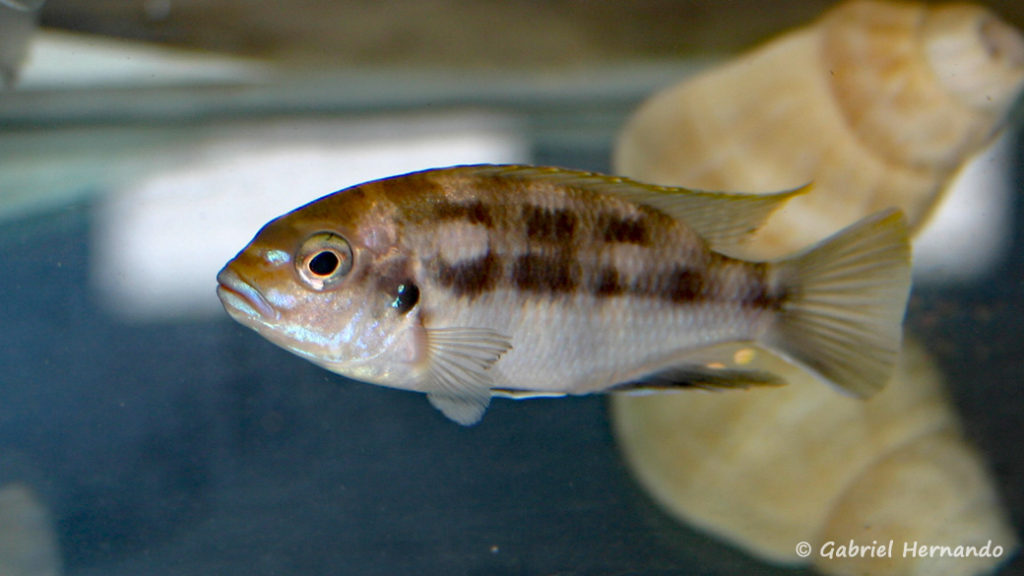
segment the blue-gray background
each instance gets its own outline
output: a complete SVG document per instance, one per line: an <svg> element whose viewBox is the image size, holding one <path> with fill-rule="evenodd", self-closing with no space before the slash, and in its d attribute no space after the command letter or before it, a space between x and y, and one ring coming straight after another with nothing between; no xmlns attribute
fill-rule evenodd
<svg viewBox="0 0 1024 576"><path fill-rule="evenodd" d="M0 480L24 479L36 487L53 510L68 574L232 575L311 574L801 574L768 566L665 517L633 483L617 452L601 397L520 402L496 401L479 427L464 428L447 421L419 395L359 384L328 373L269 344L224 316L208 321L144 324L122 324L97 307L88 285L90 215L88 200L0 226ZM1020 386L1024 378L1024 264L1019 225L1013 254L994 276L967 287L918 289L912 298L907 326L938 356L964 418L967 435L987 457L1017 527L1024 523L1024 400ZM607 150L574 155L538 148L537 161L606 171ZM1019 559L1003 573L1023 573Z"/></svg>

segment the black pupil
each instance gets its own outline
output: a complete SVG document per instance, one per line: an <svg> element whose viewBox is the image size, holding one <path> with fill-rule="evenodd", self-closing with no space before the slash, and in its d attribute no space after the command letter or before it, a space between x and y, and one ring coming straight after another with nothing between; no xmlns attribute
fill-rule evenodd
<svg viewBox="0 0 1024 576"><path fill-rule="evenodd" d="M308 268L314 274L320 276L327 276L334 272L338 267L340 263L338 256L334 253L330 251L323 251L316 255L309 261Z"/></svg>

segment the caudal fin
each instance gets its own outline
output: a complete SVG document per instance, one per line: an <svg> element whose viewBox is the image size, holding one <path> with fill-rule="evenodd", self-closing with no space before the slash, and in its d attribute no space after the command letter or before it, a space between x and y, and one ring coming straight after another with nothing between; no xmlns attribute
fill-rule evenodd
<svg viewBox="0 0 1024 576"><path fill-rule="evenodd" d="M887 210L868 217L835 234L804 252L776 263L778 286L786 296L780 315L766 337L766 342L785 356L801 364L827 381L856 396L867 397L879 391L889 380L900 352L903 319L910 288L910 247L904 215L899 210Z"/></svg>

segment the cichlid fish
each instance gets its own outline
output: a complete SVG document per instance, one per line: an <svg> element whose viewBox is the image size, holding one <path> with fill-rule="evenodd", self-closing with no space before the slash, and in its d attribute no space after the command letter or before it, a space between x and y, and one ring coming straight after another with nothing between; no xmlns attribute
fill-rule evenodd
<svg viewBox="0 0 1024 576"><path fill-rule="evenodd" d="M902 213L891 209L869 217L799 254L776 262L747 262L723 253L757 228L771 212L803 189L764 195L714 193L647 185L621 178L555 168L483 165L433 169L366 183L331 194L271 221L218 275L218 295L230 316L274 343L333 372L371 383L421 392L449 418L466 426L479 421L492 396L523 397L687 388L728 388L782 383L778 377L741 362L719 362L723 345L741 343L775 352L855 396L868 396L885 385L899 353L902 321L910 286L908 237Z"/></svg>

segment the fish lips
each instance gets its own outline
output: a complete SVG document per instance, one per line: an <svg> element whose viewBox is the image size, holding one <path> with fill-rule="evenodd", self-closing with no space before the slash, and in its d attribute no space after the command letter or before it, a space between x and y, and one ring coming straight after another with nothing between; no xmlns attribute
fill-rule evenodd
<svg viewBox="0 0 1024 576"><path fill-rule="evenodd" d="M225 267L218 273L217 278L218 283L217 294L228 313L235 318L241 320L242 318L272 320L278 318L278 313L261 293L229 267Z"/></svg>

